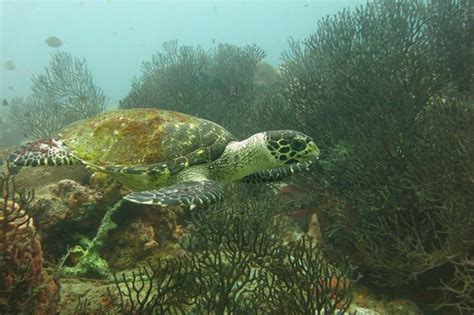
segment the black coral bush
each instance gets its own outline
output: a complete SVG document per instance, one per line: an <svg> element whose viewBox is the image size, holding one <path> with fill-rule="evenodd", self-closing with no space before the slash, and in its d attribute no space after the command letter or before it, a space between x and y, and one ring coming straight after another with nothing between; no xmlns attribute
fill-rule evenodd
<svg viewBox="0 0 474 315"><path fill-rule="evenodd" d="M474 222L472 184L473 126L473 71L474 45L472 13L474 9L471 1L407 1L376 1L351 11L347 10L319 22L317 31L302 43L292 42L282 67L283 78L277 94L269 96L255 115L261 125L266 122L267 128L280 128L282 124L301 129L314 136L322 152L317 177L313 184L321 194L329 196L330 204L326 205L329 222L324 228L326 237L344 253L352 252L354 259L371 281L382 286L404 286L417 281L420 286L434 286L422 283L422 276L438 267L447 272L473 256L474 234L472 228ZM277 117L283 111L287 114L287 120L277 121L265 117ZM465 285L472 286L472 280L466 276ZM433 281L442 284L440 278ZM452 292L444 296L456 295Z"/></svg>
<svg viewBox="0 0 474 315"><path fill-rule="evenodd" d="M133 80L132 87L127 97L120 101L120 108L147 107L169 109L194 115L211 120L225 126L230 130L236 133L245 133L245 117L263 87L255 82L255 76L257 65L265 56L264 51L255 45L240 47L228 44L219 44L215 49L207 51L199 47L185 46L179 46L177 41L170 41L163 44L163 50L154 55L151 61L144 62L142 66L142 78Z"/></svg>
<svg viewBox="0 0 474 315"><path fill-rule="evenodd" d="M71 54L64 52L52 53L50 62L44 74L32 76L32 94L25 99L19 98L13 99L11 103L10 115L14 123L26 136L36 138L54 137L58 131L71 122L97 115L105 110L106 98L103 92L93 81L93 76L84 59L74 58Z"/></svg>

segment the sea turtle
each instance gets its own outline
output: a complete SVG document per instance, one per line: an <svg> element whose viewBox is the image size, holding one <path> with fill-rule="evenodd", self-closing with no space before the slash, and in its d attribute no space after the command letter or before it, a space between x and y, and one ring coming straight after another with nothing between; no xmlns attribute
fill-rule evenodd
<svg viewBox="0 0 474 315"><path fill-rule="evenodd" d="M57 138L39 140L25 144L10 154L9 161L14 166L53 166L83 164L97 171L106 173L133 191L123 198L135 203L165 206L176 205L192 207L217 202L223 198L223 185L236 180L261 181L275 180L306 168L308 164L318 158L319 150L311 137L296 131L285 130L260 132L240 142L229 132L219 125L207 120L176 112L157 109L144 109L143 108L111 111L92 118L76 122L64 129Z"/></svg>

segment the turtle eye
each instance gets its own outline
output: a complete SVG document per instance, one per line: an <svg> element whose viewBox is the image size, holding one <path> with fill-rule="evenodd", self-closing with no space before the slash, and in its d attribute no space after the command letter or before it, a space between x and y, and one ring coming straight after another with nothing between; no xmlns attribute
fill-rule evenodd
<svg viewBox="0 0 474 315"><path fill-rule="evenodd" d="M297 151L301 151L305 149L306 147L306 142L301 139L297 138L290 140L290 146L293 150Z"/></svg>

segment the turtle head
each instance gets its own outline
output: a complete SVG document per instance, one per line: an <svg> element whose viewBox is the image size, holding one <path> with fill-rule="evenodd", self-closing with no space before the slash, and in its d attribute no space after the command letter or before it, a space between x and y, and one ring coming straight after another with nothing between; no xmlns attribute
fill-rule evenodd
<svg viewBox="0 0 474 315"><path fill-rule="evenodd" d="M319 156L319 150L312 138L300 132L288 130L281 130L277 131L268 131L257 133L242 141L232 141L228 143L224 151L220 157L209 166L210 173L209 177L222 183L230 182L251 176L250 180L259 180L263 181L276 180L302 170Z"/></svg>
<svg viewBox="0 0 474 315"><path fill-rule="evenodd" d="M319 150L312 138L298 131L286 130L279 130L277 131L268 131L264 132L266 145L271 155L279 165L289 165L301 162L308 162L317 159L319 155Z"/></svg>

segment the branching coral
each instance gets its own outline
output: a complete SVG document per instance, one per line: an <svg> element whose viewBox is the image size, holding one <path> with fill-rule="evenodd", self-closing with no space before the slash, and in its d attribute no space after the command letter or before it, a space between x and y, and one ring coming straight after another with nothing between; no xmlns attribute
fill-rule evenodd
<svg viewBox="0 0 474 315"><path fill-rule="evenodd" d="M227 44L221 44L213 51L205 51L199 47L179 46L177 40L164 43L162 51L153 56L152 61L144 62L142 67L143 77L134 81L128 96L120 102L120 108L145 107L155 107L179 111L209 119L225 126L237 134L245 132L245 116L262 88L254 82L257 65L265 56L263 50L256 46L249 46L239 47ZM225 106L226 110L222 110Z"/></svg>
<svg viewBox="0 0 474 315"><path fill-rule="evenodd" d="M167 262L161 261L153 274L147 269L143 269L129 277L115 278L115 288L121 288L119 307L121 311L138 312L145 309L149 312L178 307L175 303L179 301L183 313L242 314L268 313L303 314L321 314L329 311L335 313L346 311L351 302L352 286L352 271L348 264L339 269L328 264L325 260L323 253L312 241L304 240L288 243L284 238L287 223L277 216L278 207L269 202L258 202L248 195L249 201L239 204L229 204L223 208L215 208L193 215L191 231L188 240L182 242L186 252L182 257Z"/></svg>
<svg viewBox="0 0 474 315"><path fill-rule="evenodd" d="M171 41L163 44L163 51L153 56L151 61L144 62L142 66L143 75L141 79L133 81L131 90L126 98L120 101L120 108L148 107L171 108L184 112L195 113L198 110L195 105L201 103L204 91L204 87L199 79L204 70L208 67L209 61L209 55L202 49L198 47L194 48L190 46L178 46L178 41Z"/></svg>
<svg viewBox="0 0 474 315"><path fill-rule="evenodd" d="M68 53L62 51L52 54L49 66L45 70L45 74L32 77L32 94L25 99L15 99L11 101L10 115L20 130L30 137L52 137L64 126L74 121L97 115L105 109L106 98L101 89L94 84L92 74L84 60L74 58Z"/></svg>
<svg viewBox="0 0 474 315"><path fill-rule="evenodd" d="M115 290L109 288L108 291L110 299L117 310L133 314L148 314L152 313L165 314L180 312L183 313L187 305L190 304L190 292L191 286L189 286L191 273L188 265L181 260L170 259L168 260L159 260L147 267L139 268L137 272L132 272L131 276L127 276L123 274L119 278L114 273L114 282Z"/></svg>
<svg viewBox="0 0 474 315"><path fill-rule="evenodd" d="M255 120L269 128L279 127L272 118L285 112L287 126L298 126L316 138L322 153L317 178L312 185L323 195L329 196L330 203L325 206L328 220L323 234L344 253L350 252L372 281L391 286L407 284L426 272L442 265L449 266L454 257L463 257L473 250L473 200L472 186L474 137L472 129L474 118L472 93L473 79L472 62L473 58L472 15L474 8L471 1L406 1L377 1L320 21L317 31L303 43L293 42L282 67L283 78L277 95L272 95L256 109Z"/></svg>
<svg viewBox="0 0 474 315"><path fill-rule="evenodd" d="M30 194L17 194L12 179L7 175L1 175L0 180L0 189L2 196L0 203L0 272L0 313L5 314L17 314L21 313L36 314L52 314L55 309L55 297L58 291L58 287L48 276L42 266L43 262L43 255L40 242L33 224L33 220L27 212L34 195Z"/></svg>
<svg viewBox="0 0 474 315"><path fill-rule="evenodd" d="M458 310L459 314L471 314L474 310L474 257L470 256L466 256L459 259L453 263L455 269L453 278L447 283L443 283L443 287L441 289L443 293L442 299L435 305L435 309L440 309L445 308Z"/></svg>
<svg viewBox="0 0 474 315"><path fill-rule="evenodd" d="M270 264L270 276L268 289L261 292L268 300L272 301L271 308L275 313L296 314L345 314L352 301L352 292L354 272L347 261L338 268L327 263L322 251L312 239L304 238L285 248L285 257L280 260L273 260Z"/></svg>
<svg viewBox="0 0 474 315"><path fill-rule="evenodd" d="M209 212L195 218L191 241L187 249L191 254L190 261L195 274L195 288L204 288L205 294L201 294L196 297L197 309L211 311L217 314L248 312L263 306L256 292L256 288L266 273L260 270L272 259L277 258L279 248L283 244L280 232L284 230L281 222L271 219L268 211L257 212L256 204L249 203L240 209L234 206L221 210L214 209Z"/></svg>

